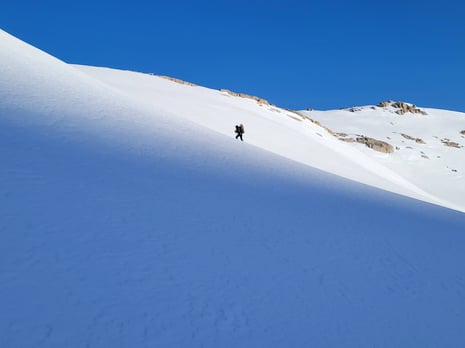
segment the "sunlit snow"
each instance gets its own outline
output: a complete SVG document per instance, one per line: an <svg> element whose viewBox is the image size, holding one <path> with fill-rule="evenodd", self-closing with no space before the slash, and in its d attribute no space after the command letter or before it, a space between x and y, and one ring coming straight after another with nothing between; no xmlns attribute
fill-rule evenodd
<svg viewBox="0 0 465 348"><path fill-rule="evenodd" d="M350 120L335 117L347 111L297 113L199 86L184 85L148 74L67 64L0 31L0 347L425 347L460 347L465 345L465 220L463 196L463 163L446 172L443 167L461 156L464 148L435 147L434 136L452 138L452 132L462 124L463 114L430 109L424 120L447 120L435 129L405 123L405 133L425 139L427 147L413 146L412 157L403 149L390 154L376 153L362 145L342 142L308 118L313 118L336 132L349 132ZM385 111L366 109L352 122L368 136L391 137L401 147L400 128L379 129L375 120ZM245 124L244 142L234 139L234 125ZM431 158L420 162L421 150Z"/></svg>

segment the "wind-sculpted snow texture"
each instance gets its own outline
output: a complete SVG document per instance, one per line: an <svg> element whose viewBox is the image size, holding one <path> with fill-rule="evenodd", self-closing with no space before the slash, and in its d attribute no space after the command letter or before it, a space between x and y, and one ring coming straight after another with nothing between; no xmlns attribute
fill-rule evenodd
<svg viewBox="0 0 465 348"><path fill-rule="evenodd" d="M148 75L166 86L165 93L154 94L149 101L121 87L131 81L119 79L130 72L101 71L107 78L98 78L94 68L69 66L0 31L0 200L0 347L438 347L460 347L465 345L465 252L465 215L459 212L366 186L324 172L283 155L294 150L282 143L282 153L247 142L247 138L260 143L259 131L246 123L245 143L233 139L233 124L222 124L222 115L261 107L252 101L242 102L219 94L225 101L222 111L213 99L211 106L193 103L189 109L217 108L217 118L198 118L171 108L168 99L180 98L176 88L205 90L200 87L183 86ZM396 178L391 187L396 190L421 195L421 191ZM307 151L333 153L315 140ZM280 123L260 109L269 125L268 132ZM339 167L355 168L348 159ZM134 92L141 76L134 74ZM385 177L375 183L390 182Z"/></svg>

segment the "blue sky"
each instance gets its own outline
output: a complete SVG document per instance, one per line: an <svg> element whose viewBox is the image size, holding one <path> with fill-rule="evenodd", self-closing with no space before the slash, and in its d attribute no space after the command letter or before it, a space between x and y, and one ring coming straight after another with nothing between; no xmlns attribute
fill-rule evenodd
<svg viewBox="0 0 465 348"><path fill-rule="evenodd" d="M93 1L65 2L56 0L36 1L14 0L3 4L0 13L0 28L69 63L111 67L173 76L212 88L224 88L260 96L279 106L295 109L315 108L326 109L378 103L387 99L404 100L423 106L465 111L465 46L464 3L459 1L432 2L424 1L297 1L293 0L183 1Z"/></svg>

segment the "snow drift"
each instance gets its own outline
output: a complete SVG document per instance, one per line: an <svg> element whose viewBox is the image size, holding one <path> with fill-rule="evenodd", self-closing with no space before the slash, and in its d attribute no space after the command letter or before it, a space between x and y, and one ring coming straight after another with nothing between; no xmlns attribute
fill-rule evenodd
<svg viewBox="0 0 465 348"><path fill-rule="evenodd" d="M200 87L185 86L151 75L66 64L0 31L0 264L0 345L6 347L110 347L178 346L201 347L314 346L322 347L351 346L462 346L465 342L462 325L465 319L464 214L407 197L413 197L437 204L444 198L431 194L358 149L337 140L313 122L294 120L295 113ZM232 131L235 123L246 124L245 143L234 140ZM328 173L332 172L370 185L363 185Z"/></svg>

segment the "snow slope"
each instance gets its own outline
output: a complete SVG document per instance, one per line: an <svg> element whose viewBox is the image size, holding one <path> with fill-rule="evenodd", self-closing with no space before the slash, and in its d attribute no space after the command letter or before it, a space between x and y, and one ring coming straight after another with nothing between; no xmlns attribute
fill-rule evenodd
<svg viewBox="0 0 465 348"><path fill-rule="evenodd" d="M312 122L296 121L294 113L221 92L178 84L155 76L65 64L0 30L0 347L199 347L316 346L321 347L464 346L465 338L464 214L405 196L439 204L447 197L436 197L362 151L334 138ZM246 125L245 143L235 140L231 131L239 121ZM359 184L328 173L332 172L370 185Z"/></svg>
<svg viewBox="0 0 465 348"><path fill-rule="evenodd" d="M248 143L284 157L362 183L455 209L465 211L465 201L459 199L459 205L448 201L448 196L441 195L437 190L434 196L424 190L425 185L421 188L416 185L415 181L407 180L395 170L391 170L357 148L350 147L334 138L321 127L293 112L270 105L258 104L255 100L231 96L225 92L208 89L198 86L194 87L166 81L157 77L132 72L81 66L77 66L78 69L113 87L154 109L161 108L166 112L172 112L186 120L193 122L230 137L235 123L245 123L247 128L246 139Z"/></svg>
<svg viewBox="0 0 465 348"><path fill-rule="evenodd" d="M420 114L406 113L400 116L393 107L366 106L344 110L301 112L307 116L316 120L338 133L345 133L347 138L363 135L387 142L395 147L394 153L386 155L375 152L362 145L350 142L348 146L361 151L381 165L397 173L410 182L432 195L448 202L447 206L463 211L465 206L465 164L463 160L465 156L465 114L450 111L426 108L421 109L427 114Z"/></svg>

